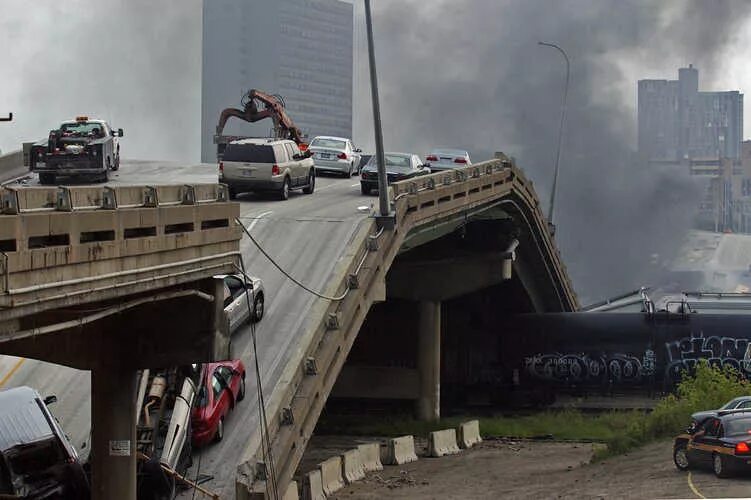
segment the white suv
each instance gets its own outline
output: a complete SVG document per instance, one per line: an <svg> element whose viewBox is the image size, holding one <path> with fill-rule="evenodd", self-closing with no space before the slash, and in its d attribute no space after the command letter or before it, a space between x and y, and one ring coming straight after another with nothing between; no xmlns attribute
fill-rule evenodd
<svg viewBox="0 0 751 500"><path fill-rule="evenodd" d="M301 152L295 142L286 140L250 138L233 141L228 144L219 165L219 182L228 185L230 198L234 199L239 192L276 192L282 200L288 199L290 190L300 189L307 194L314 192L315 182L315 167L310 152Z"/></svg>

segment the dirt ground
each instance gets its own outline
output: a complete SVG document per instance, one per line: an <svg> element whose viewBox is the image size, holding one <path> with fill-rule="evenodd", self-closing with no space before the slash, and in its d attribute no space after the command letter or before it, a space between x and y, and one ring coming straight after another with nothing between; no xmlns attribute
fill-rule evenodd
<svg viewBox="0 0 751 500"><path fill-rule="evenodd" d="M740 498L751 496L751 478L718 479L709 471L693 471L689 474L677 471L672 462L672 441L662 441L650 444L632 453L596 463L589 463L594 445L586 443L569 443L502 439L489 440L458 455L439 458L425 458L425 440L417 440L418 462L397 466L386 466L383 471L369 474L366 478L337 492L333 497L338 499L367 500L386 498L426 500L430 499L539 498L696 498L709 497ZM312 470L318 462L338 454L357 443L379 441L375 439L346 437L316 437L308 448L299 471Z"/></svg>

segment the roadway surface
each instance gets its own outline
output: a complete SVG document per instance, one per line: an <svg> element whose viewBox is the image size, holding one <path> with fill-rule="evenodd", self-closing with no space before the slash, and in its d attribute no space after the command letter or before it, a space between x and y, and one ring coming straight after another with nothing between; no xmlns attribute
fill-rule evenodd
<svg viewBox="0 0 751 500"><path fill-rule="evenodd" d="M360 194L359 178L319 177L314 194L292 193L288 201L277 201L274 196L245 195L240 197L242 220L253 236L276 261L294 277L315 290L323 290L330 274L358 226L367 216L357 207L376 203L377 197L365 197ZM263 279L266 293L266 311L263 319L256 327L260 365L265 398L268 398L295 346L295 338L304 330L314 297L294 284L269 263L245 236L240 244L247 272ZM242 359L247 371L247 396L227 418L224 439L195 453L193 466L189 472L191 478L204 473L214 478L203 486L225 498L234 497L235 470L250 436L258 426L259 414L250 327L243 327L232 336L232 356ZM43 395L56 394L59 402L51 407L74 445L80 449L90 433L90 373L35 360L0 356L0 389L28 385L38 390ZM109 185L148 184L175 184L217 182L215 164L185 165L166 162L124 161L119 171L111 174ZM38 180L33 176L27 185L37 185ZM87 446L80 451L86 456Z"/></svg>

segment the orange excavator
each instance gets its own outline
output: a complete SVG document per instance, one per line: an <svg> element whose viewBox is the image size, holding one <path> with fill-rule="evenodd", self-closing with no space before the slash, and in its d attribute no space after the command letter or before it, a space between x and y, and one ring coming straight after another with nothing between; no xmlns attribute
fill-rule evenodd
<svg viewBox="0 0 751 500"><path fill-rule="evenodd" d="M256 89L251 89L242 96L241 103L243 109L227 108L221 112L214 139L217 146L217 152L220 160L227 145L230 141L244 138L237 136L226 136L222 135L225 125L230 117L235 117L250 123L256 122L270 117L273 122L274 139L289 139L294 141L302 152L307 149L307 143L304 142L301 130L296 126L285 110L284 100L281 96L268 94Z"/></svg>

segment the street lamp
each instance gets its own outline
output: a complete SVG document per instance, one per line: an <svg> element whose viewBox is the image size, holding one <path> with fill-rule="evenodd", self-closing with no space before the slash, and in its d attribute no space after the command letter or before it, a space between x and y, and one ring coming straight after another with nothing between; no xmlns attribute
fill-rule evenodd
<svg viewBox="0 0 751 500"><path fill-rule="evenodd" d="M537 44L550 47L557 49L564 58L566 63L566 75L561 110L561 114L558 138L557 152L554 170L554 174L553 183L550 196L549 212L548 217L548 223L553 226L554 205L557 188L557 183L559 171L559 164L561 152L561 145L565 119L567 95L568 91L570 68L569 59L565 51L559 46L553 43L543 42L541 41Z"/></svg>
<svg viewBox="0 0 751 500"><path fill-rule="evenodd" d="M385 162L380 112L373 36L370 0L364 0L365 10L365 16L367 32L370 78L372 101L374 124L376 152L375 152L378 176L379 206L379 219L382 223L390 219L390 207L388 197L388 182L385 167Z"/></svg>

